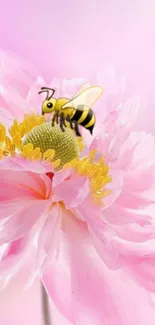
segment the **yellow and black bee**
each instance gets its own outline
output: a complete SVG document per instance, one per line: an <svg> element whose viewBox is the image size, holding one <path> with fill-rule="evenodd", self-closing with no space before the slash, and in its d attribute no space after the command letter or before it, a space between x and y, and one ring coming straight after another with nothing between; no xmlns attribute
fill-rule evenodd
<svg viewBox="0 0 155 325"><path fill-rule="evenodd" d="M103 90L97 86L92 86L81 92L79 92L76 96L71 99L63 98L59 98L57 99L53 97L55 90L47 87L42 87L39 93L46 92L47 94L46 98L42 104L42 114L49 113L54 113L52 120L52 127L55 123L60 124L60 126L63 132L65 131L64 126L66 126L65 121L67 121L70 123L70 127L75 130L77 136L81 136L78 125L82 125L85 129L89 130L92 135L95 124L95 115L92 109L92 107L102 94Z"/></svg>

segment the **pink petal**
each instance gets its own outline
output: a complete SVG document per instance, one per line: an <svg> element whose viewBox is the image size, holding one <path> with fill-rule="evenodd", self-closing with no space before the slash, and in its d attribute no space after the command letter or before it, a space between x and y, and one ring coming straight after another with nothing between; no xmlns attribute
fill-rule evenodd
<svg viewBox="0 0 155 325"><path fill-rule="evenodd" d="M153 137L151 134L147 134L143 132L134 132L129 135L129 136L127 140L125 141L120 150L120 154L117 161L117 167L129 170L133 170L138 166L144 166L146 169L146 166L150 166L155 160L155 154L154 150L155 146L155 142Z"/></svg>
<svg viewBox="0 0 155 325"><path fill-rule="evenodd" d="M98 220L102 213L100 205L95 204L92 200L92 199L91 195L90 195L86 197L86 198L82 204L81 204L74 209L74 213L80 216L81 219L86 221L88 222L95 219L96 220Z"/></svg>
<svg viewBox="0 0 155 325"><path fill-rule="evenodd" d="M86 177L78 176L75 175L68 180L64 180L64 182L59 185L55 187L54 191L54 195L53 200L56 201L63 201L67 207L73 208L79 205L85 199L89 192L89 183L87 178Z"/></svg>
<svg viewBox="0 0 155 325"><path fill-rule="evenodd" d="M89 227L89 232L92 239L93 244L96 250L100 257L107 266L108 267L111 269L115 270L119 269L122 265L123 261L124 262L121 255L118 250L114 250L114 246L113 243L109 238L111 235L110 230L109 233L105 224L103 228L103 225L101 225L103 229L102 239L97 232L95 232L93 228Z"/></svg>
<svg viewBox="0 0 155 325"><path fill-rule="evenodd" d="M22 199L23 197L30 198L34 198L43 199L45 190L43 181L41 180L39 175L36 176L34 173L17 171L7 170L0 170L0 200L3 201L12 199L16 199L20 197ZM9 192L8 190L9 187Z"/></svg>
<svg viewBox="0 0 155 325"><path fill-rule="evenodd" d="M147 225L139 225L135 223L131 223L126 225L121 226L117 226L113 227L117 235L123 239L134 242L144 242L154 238L155 236L155 225L153 224Z"/></svg>
<svg viewBox="0 0 155 325"><path fill-rule="evenodd" d="M154 186L155 181L155 177L153 172L154 170L146 165L145 165L143 169L137 169L127 172L124 179L124 186L128 188L128 191L138 192L142 191L146 191L152 186ZM144 181L145 178L145 183Z"/></svg>
<svg viewBox="0 0 155 325"><path fill-rule="evenodd" d="M54 204L50 209L46 220L45 223L42 228L40 234L38 238L38 243L37 252L38 250L36 264L37 268L42 266L42 263L46 264L47 261L47 263L53 259L56 254L56 256L58 255L61 241L61 233L60 231L62 219L62 210L59 204Z"/></svg>
<svg viewBox="0 0 155 325"><path fill-rule="evenodd" d="M135 263L133 264L137 264L147 257L151 257L153 260L155 257L155 250L154 252L155 238L141 242L132 241L128 241L123 239L116 236L111 236L111 241L113 244L113 249L119 251L120 255L125 259L127 263L130 263L130 267L133 262Z"/></svg>
<svg viewBox="0 0 155 325"><path fill-rule="evenodd" d="M118 268L122 265L127 265L132 268L132 263L135 264L139 263L145 256L149 254L153 258L155 257L154 248L154 236L155 229L154 225L147 226L143 227L133 224L126 225L120 226L115 226L109 225L101 220L95 220L89 219L88 222L90 234L92 238L94 245L100 256L107 266L113 269Z"/></svg>
<svg viewBox="0 0 155 325"><path fill-rule="evenodd" d="M99 258L93 248L88 233L87 229L84 224L74 219L67 219L64 230L66 234L65 241L67 242L64 244L68 251L69 256L71 275L70 273L72 296L72 308L74 315L77 324L82 325L101 325L105 324L126 325L135 325L139 324L144 325L148 323L153 325L155 321L155 311L151 304L151 300L147 292L140 286L135 283L130 275L122 270L120 271L111 271L106 268L104 264ZM59 290L63 293L62 286ZM68 301L66 301L66 308L68 305Z"/></svg>
<svg viewBox="0 0 155 325"><path fill-rule="evenodd" d="M107 189L111 190L111 194L109 195L104 197L103 200L104 205L105 209L106 209L113 204L117 200L121 193L123 189L123 182L124 184L123 176L124 176L122 171L120 170L113 170L111 167L110 171L110 175L112 178L112 182L107 185Z"/></svg>
<svg viewBox="0 0 155 325"><path fill-rule="evenodd" d="M24 171L28 171L33 172L39 174L51 172L53 172L53 170L51 168L51 164L39 161L32 161L19 157L16 156L16 157L9 158L1 160L0 161L0 171L1 169L5 170Z"/></svg>
<svg viewBox="0 0 155 325"><path fill-rule="evenodd" d="M118 204L117 205L117 200L114 204L107 209L104 210L104 221L106 218L107 223L112 224L120 225L132 223L137 223L141 225L149 224L152 220L151 213L149 216L149 212L148 212L144 210L132 209L126 208Z"/></svg>
<svg viewBox="0 0 155 325"><path fill-rule="evenodd" d="M73 171L69 169L65 169L60 171L59 171L56 173L55 173L52 183L52 187L54 188L60 184L63 183L64 180L69 178L73 175L74 175Z"/></svg>
<svg viewBox="0 0 155 325"><path fill-rule="evenodd" d="M118 198L117 203L121 205L122 207L130 209L144 209L148 207L150 206L148 205L154 204L153 188L154 187L150 188L145 192L137 193L133 191L134 192L128 192L128 190L126 189L124 189Z"/></svg>
<svg viewBox="0 0 155 325"><path fill-rule="evenodd" d="M67 244L66 239L66 235L64 231L62 231L61 236L60 250L58 255L53 256L52 260L44 270L42 280L46 288L48 293L52 299L54 303L60 312L69 320L74 323L75 323L75 319L74 318L72 304L73 298L73 294L71 286L70 267L68 257L68 252L66 244ZM66 212L64 212L64 221L68 222Z"/></svg>
<svg viewBox="0 0 155 325"><path fill-rule="evenodd" d="M100 205L95 205L92 200L91 196L91 192L87 197L86 196L82 203L78 205L75 210L76 211L75 213L79 214L83 220L87 221L89 224L89 220L96 220L96 221L105 213L101 210L103 210L107 208L112 205L119 196L122 190L123 183L123 179L121 171L116 171L112 170L111 172L112 178L112 182L108 184L107 189L111 190L112 193L108 196L103 198L103 201L104 207L101 209Z"/></svg>
<svg viewBox="0 0 155 325"><path fill-rule="evenodd" d="M3 218L8 216L21 208L26 205L26 200L38 200L48 199L50 195L52 182L45 174L50 170L48 166L43 166L38 162L29 162L25 160L18 158L10 158L12 159L7 159L0 161L0 206L1 208L0 217Z"/></svg>
<svg viewBox="0 0 155 325"><path fill-rule="evenodd" d="M27 201L27 205L22 208L9 217L3 224L0 229L0 245L1 245L8 242L13 241L22 237L26 235L29 230L30 232L30 230L35 223L40 217L42 215L49 204L48 199L47 201L41 200L43 201L36 200L38 201Z"/></svg>
<svg viewBox="0 0 155 325"><path fill-rule="evenodd" d="M146 243L154 237L155 227L152 225L140 226L134 224L121 226L113 226L107 223L108 219L105 223L104 218L104 210L102 214L98 208L89 201L76 208L76 211L87 221L94 245L103 261L112 269L119 268L122 264L130 262L129 256L130 254L141 257L145 253L145 249L148 253L152 243L148 244L148 248L145 248L145 241ZM137 250L135 244L137 242L144 242L144 246L137 246ZM141 254L139 255L138 247L141 251ZM126 240L127 241L132 241L127 244ZM122 237L125 241L121 240ZM132 250L132 253L129 252ZM103 220L99 219L102 218Z"/></svg>
<svg viewBox="0 0 155 325"><path fill-rule="evenodd" d="M0 219L8 218L11 214L13 214L19 210L26 205L27 205L26 197L24 197L23 201L19 196L19 199L10 200L6 200L2 202L1 200L0 205Z"/></svg>
<svg viewBox="0 0 155 325"><path fill-rule="evenodd" d="M131 268L131 272L132 274L146 289L151 291L155 293L155 258L152 259L152 258L146 256L141 262Z"/></svg>
<svg viewBox="0 0 155 325"><path fill-rule="evenodd" d="M114 269L119 267L122 262L121 256L120 256L119 252L114 253L116 252L113 250L113 245L110 241L113 234L114 237L115 233L111 227L107 225L104 221L104 210L102 211L99 205L94 204L90 198L87 198L82 204L75 209L75 214L79 215L81 219L86 221L88 225L90 233L91 236L94 243L94 245L98 252L100 256L108 266Z"/></svg>
<svg viewBox="0 0 155 325"><path fill-rule="evenodd" d="M63 315L70 321L74 324L75 324L73 315L72 304L72 297L71 286L70 271L68 267L68 263L67 258L64 257L65 252L61 252L61 254L58 259L52 262L45 271L42 280L46 288L49 295L60 312Z"/></svg>
<svg viewBox="0 0 155 325"><path fill-rule="evenodd" d="M21 264L24 258L30 243L30 236L25 236L25 237L18 239L7 245L0 262L0 275L3 276L9 275L9 276L15 272L17 272L21 266Z"/></svg>

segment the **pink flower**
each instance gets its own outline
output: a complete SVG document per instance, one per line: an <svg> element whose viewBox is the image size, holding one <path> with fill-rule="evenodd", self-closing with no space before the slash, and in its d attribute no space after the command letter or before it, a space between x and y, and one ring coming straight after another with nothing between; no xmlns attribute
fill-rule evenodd
<svg viewBox="0 0 155 325"><path fill-rule="evenodd" d="M16 82L13 87L12 80L16 70L13 70L12 78L6 77L7 73L3 72L1 98L3 105L1 111L1 117L4 124L0 128L0 139L1 143L0 152L0 215L1 219L0 236L0 245L6 245L1 257L0 272L3 277L9 277L19 270L32 246L33 250L34 276L40 276L50 296L60 312L74 324L87 325L114 325L143 325L148 324L153 325L155 321L155 313L152 293L155 289L154 283L155 227L154 217L155 207L155 142L152 135L141 132L134 132L133 128L139 111L139 100L135 97L127 98L123 96L118 103L119 91L112 99L112 105L109 104L110 94L104 94L102 98L94 108L97 121L95 128L94 135L90 136L86 130L82 129L83 138L79 141L68 127L63 134L59 127L55 126L49 134L49 122L45 123L44 117L40 116L41 100L37 94L41 84L47 85L40 77L33 83L31 88L24 87L25 96ZM78 79L72 81L55 79L51 84L55 89L60 91L59 95L71 96L78 91L79 85L87 81ZM22 68L17 66L16 76L25 79ZM8 62L13 65L19 60L12 61L7 57ZM37 115L31 109L32 102ZM15 114L16 120L10 124ZM8 102L6 107L4 101ZM24 62L24 71L26 66Z"/></svg>

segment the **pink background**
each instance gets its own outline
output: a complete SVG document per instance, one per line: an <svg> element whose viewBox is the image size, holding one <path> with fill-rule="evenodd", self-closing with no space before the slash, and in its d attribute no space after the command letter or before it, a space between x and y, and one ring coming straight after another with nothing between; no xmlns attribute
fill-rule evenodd
<svg viewBox="0 0 155 325"><path fill-rule="evenodd" d="M155 52L155 25L154 21L155 11L155 0L89 0L89 6L87 1L79 0L65 0L61 1L45 0L29 0L25 1L15 0L6 0L1 2L0 7L0 22L1 26L0 31L1 48L13 51L23 56L37 66L41 74L45 76L46 80L50 80L54 76L63 76L67 77L80 76L91 79L97 72L101 72L107 63L114 63L116 70L119 74L126 74L131 85L134 91L141 95L145 114L146 116L146 109L154 109L155 62L154 64ZM154 128L155 117L151 117L149 127L153 132Z"/></svg>
<svg viewBox="0 0 155 325"><path fill-rule="evenodd" d="M89 78L93 78L97 72L101 72L104 66L108 63L113 63L119 75L127 74L130 85L136 93L140 95L142 99L142 108L139 128L143 127L148 131L154 131L155 117L154 111L155 63L155 24L154 20L155 14L155 2L146 0L91 0L87 1L79 0L65 0L61 1L45 0L29 0L25 1L17 0L7 0L1 1L0 8L0 44L1 48L13 51L23 56L37 66L40 72L48 81L55 76L63 76L67 77L80 76ZM0 324L5 325L16 325L20 324L25 325L41 325L39 308L40 308L37 283L27 292L23 291L24 270L4 291L0 293ZM56 322L57 325L62 324L62 319ZM145 123L147 118L150 123Z"/></svg>

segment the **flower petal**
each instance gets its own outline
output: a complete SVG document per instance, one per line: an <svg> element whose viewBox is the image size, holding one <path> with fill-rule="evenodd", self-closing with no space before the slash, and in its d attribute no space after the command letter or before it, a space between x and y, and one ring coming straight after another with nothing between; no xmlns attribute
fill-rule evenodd
<svg viewBox="0 0 155 325"><path fill-rule="evenodd" d="M106 210L109 206L113 205L116 200L117 200L121 193L123 189L123 185L124 181L123 176L124 176L122 171L120 170L113 170L111 167L110 174L110 175L112 179L111 183L109 183L107 187L109 191L110 190L111 190L111 194L107 196L106 195L103 199L104 206Z"/></svg>
<svg viewBox="0 0 155 325"><path fill-rule="evenodd" d="M50 179L46 175L46 167L42 167L39 163L27 162L22 159L14 159L5 159L4 161L0 161L0 206L1 210L0 214L0 218L4 218L23 208L27 204L27 200L39 200L48 199L50 195L51 189L51 183ZM35 169L35 172L32 171Z"/></svg>
<svg viewBox="0 0 155 325"><path fill-rule="evenodd" d="M70 271L68 265L68 261L66 257L65 256L65 252L61 252L58 259L49 264L46 269L42 278L42 280L46 288L49 295L53 301L57 308L61 313L63 315L72 323L75 324L75 320L73 315L72 304L72 297L71 286Z"/></svg>
<svg viewBox="0 0 155 325"><path fill-rule="evenodd" d="M107 228L106 224L102 225L99 226L101 226L103 231L102 236L96 232L93 228L94 227L89 226L89 232L94 246L96 250L100 257L103 261L110 269L115 270L119 269L122 265L124 262L120 253L119 254L119 250L114 250L114 246L112 240L110 241L109 237L111 237L111 235L110 231L107 230Z"/></svg>
<svg viewBox="0 0 155 325"><path fill-rule="evenodd" d="M45 163L47 162L35 161L31 161L27 159L25 159L21 157L16 156L16 157L7 158L7 159L0 160L0 169L6 170L23 171L28 171L33 172L39 174L51 172L53 172L52 167L51 169L51 164Z"/></svg>
<svg viewBox="0 0 155 325"><path fill-rule="evenodd" d="M155 311L151 304L151 301L147 291L143 288L135 283L130 275L122 270L120 271L112 271L106 268L104 264L93 249L92 244L88 235L88 230L84 224L72 218L65 223L66 241L70 259L72 298L72 306L76 322L80 325L101 325L106 324L125 325L135 325L139 324L144 325L148 322L153 325L155 321Z"/></svg>
<svg viewBox="0 0 155 325"><path fill-rule="evenodd" d="M37 199L42 199L44 195L44 184L39 175L36 178L36 174L28 172L15 171L9 170L0 170L0 201L4 201L13 199L22 198L20 199L27 198L34 199L39 198Z"/></svg>
<svg viewBox="0 0 155 325"><path fill-rule="evenodd" d="M44 265L53 259L53 257L58 255L61 241L61 233L60 231L62 219L62 210L59 204L54 204L49 211L45 222L42 228L38 238L37 256L36 263L36 267L39 268L44 264Z"/></svg>
<svg viewBox="0 0 155 325"><path fill-rule="evenodd" d="M54 188L60 184L63 183L64 180L69 178L73 175L73 171L67 168L63 169L65 170L61 170L56 173L55 174L52 181L52 187Z"/></svg>
<svg viewBox="0 0 155 325"><path fill-rule="evenodd" d="M142 210L138 209L133 209L125 208L119 204L117 204L117 200L114 204L107 209L104 210L104 221L105 219L107 223L114 225L120 225L134 223L138 224L142 226L145 225L149 225L152 221L153 217L152 219L151 212L154 216L154 207L152 204L152 212L145 209Z"/></svg>
<svg viewBox="0 0 155 325"><path fill-rule="evenodd" d="M54 196L53 200L56 201L63 201L67 207L73 208L77 206L85 199L89 192L89 183L87 178L85 177L75 175L68 180L69 179L64 180L64 182L59 185L55 187L54 192Z"/></svg>
<svg viewBox="0 0 155 325"><path fill-rule="evenodd" d="M132 274L146 289L151 291L155 293L155 258L151 258L146 256L146 258L142 259L142 261L133 266L130 270Z"/></svg>
<svg viewBox="0 0 155 325"><path fill-rule="evenodd" d="M2 245L8 242L13 241L22 237L26 235L27 233L44 212L47 207L49 204L48 199L47 201L41 200L40 201L36 200L38 201L33 201L27 202L27 205L22 208L9 217L3 224L0 229L0 245Z"/></svg>
<svg viewBox="0 0 155 325"><path fill-rule="evenodd" d="M66 243L66 235L64 231L62 231L61 234L61 238L59 254L58 255L54 255L52 259L49 264L48 264L44 270L42 280L46 288L48 293L52 299L54 303L58 309L67 319L73 323L75 323L72 306L73 293L71 287L70 267L68 257L68 253ZM66 218L69 213L69 212L64 211L64 222L67 222Z"/></svg>
<svg viewBox="0 0 155 325"><path fill-rule="evenodd" d="M30 237L29 235L22 238L16 240L7 245L1 257L0 264L0 276L6 277L7 276L11 277L10 276L18 271L21 266L30 243Z"/></svg>

